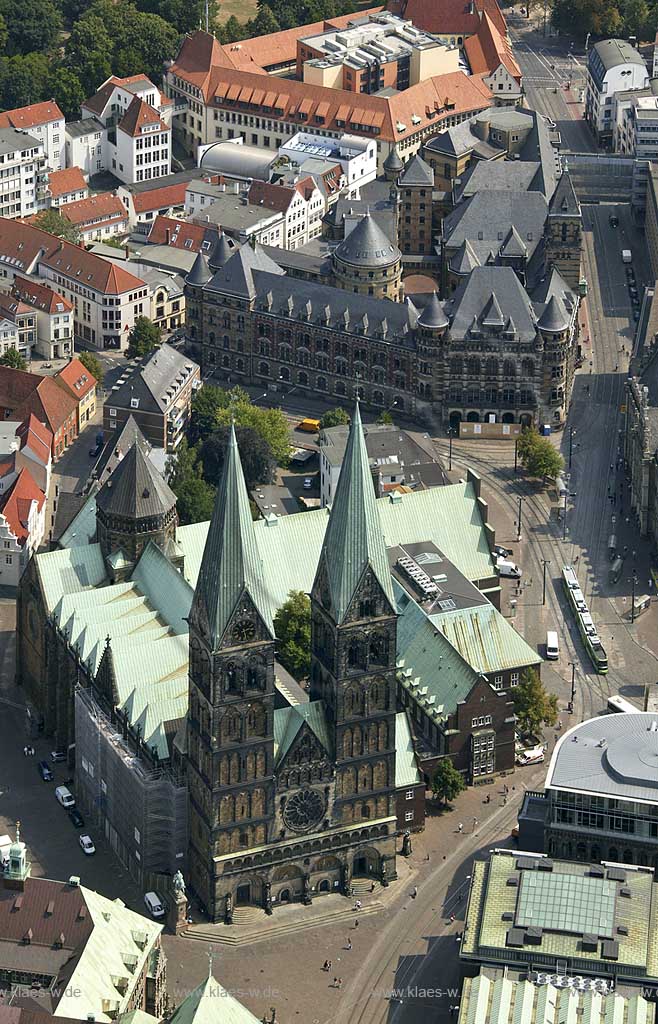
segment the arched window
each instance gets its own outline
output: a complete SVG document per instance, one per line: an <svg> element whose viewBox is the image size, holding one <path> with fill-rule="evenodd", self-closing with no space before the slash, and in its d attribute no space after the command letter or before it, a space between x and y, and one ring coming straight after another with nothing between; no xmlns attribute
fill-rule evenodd
<svg viewBox="0 0 658 1024"><path fill-rule="evenodd" d="M240 686L240 674L238 666L235 662L229 662L226 666L225 674L226 686L226 691L232 693L239 692Z"/></svg>
<svg viewBox="0 0 658 1024"><path fill-rule="evenodd" d="M287 382L290 380L290 371L288 367L284 366L285 367L281 367L280 374L280 379Z"/></svg>
<svg viewBox="0 0 658 1024"><path fill-rule="evenodd" d="M326 377L322 376L318 376L316 379L316 386L317 390L322 391L327 391L327 381Z"/></svg>
<svg viewBox="0 0 658 1024"><path fill-rule="evenodd" d="M513 379L516 375L516 366L513 360L504 360L503 367L503 376L508 379Z"/></svg>
<svg viewBox="0 0 658 1024"><path fill-rule="evenodd" d="M335 386L335 394L338 396L346 396L346 384L342 381L338 381Z"/></svg>
<svg viewBox="0 0 658 1024"><path fill-rule="evenodd" d="M372 398L373 404L378 405L384 405L384 396L382 392L378 390L373 392Z"/></svg>
<svg viewBox="0 0 658 1024"><path fill-rule="evenodd" d="M298 373L297 382L299 386L304 387L308 387L308 373L303 372Z"/></svg>
<svg viewBox="0 0 658 1024"><path fill-rule="evenodd" d="M236 370L239 372L244 372L244 361L242 358L238 358L236 362Z"/></svg>
<svg viewBox="0 0 658 1024"><path fill-rule="evenodd" d="M498 360L494 357L489 357L486 362L486 375L489 377L493 377L497 376L499 367Z"/></svg>
<svg viewBox="0 0 658 1024"><path fill-rule="evenodd" d="M467 374L471 379L480 376L480 362L479 358L475 357L469 357L467 360Z"/></svg>
<svg viewBox="0 0 658 1024"><path fill-rule="evenodd" d="M264 361L260 361L258 367L258 371L260 375L266 376L270 376L270 368L269 363Z"/></svg>

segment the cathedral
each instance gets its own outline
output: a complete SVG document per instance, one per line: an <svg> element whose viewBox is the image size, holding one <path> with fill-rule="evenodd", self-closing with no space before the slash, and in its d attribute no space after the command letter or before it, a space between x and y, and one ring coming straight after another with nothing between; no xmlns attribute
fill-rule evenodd
<svg viewBox="0 0 658 1024"><path fill-rule="evenodd" d="M191 884L213 920L231 922L234 905L257 904L272 912L272 903L292 900L301 880L302 902L310 902L314 892L339 891L349 896L353 879L362 878L384 885L396 877L395 835L396 611L388 560L374 494L359 412L357 408L312 590L312 662L310 702L274 711L274 628L254 536L247 494L234 432L231 436L189 618L190 662L187 748Z"/></svg>

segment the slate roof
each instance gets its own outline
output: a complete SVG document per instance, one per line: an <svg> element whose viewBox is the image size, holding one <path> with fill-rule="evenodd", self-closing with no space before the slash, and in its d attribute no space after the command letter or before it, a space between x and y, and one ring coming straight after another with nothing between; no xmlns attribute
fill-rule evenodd
<svg viewBox="0 0 658 1024"><path fill-rule="evenodd" d="M504 160L484 161L480 160L472 163L468 170L462 177L462 184L457 193L458 201L469 198L477 192L483 190L489 191L496 190L528 191L536 180L537 172L540 167L539 161L516 161Z"/></svg>
<svg viewBox="0 0 658 1024"><path fill-rule="evenodd" d="M536 317L529 298L512 267L495 266L476 267L468 279L459 286L447 308L451 323L450 330L452 339L466 340L475 318L483 326L487 326L484 318L485 310L489 311L487 315L495 316L496 322L504 324L509 316L513 318L518 338L528 343L536 338ZM492 294L495 299L495 311L492 302Z"/></svg>
<svg viewBox="0 0 658 1024"><path fill-rule="evenodd" d="M480 266L480 262L469 241L466 238L450 260L450 269L455 273L461 275L469 275L475 266Z"/></svg>
<svg viewBox="0 0 658 1024"><path fill-rule="evenodd" d="M130 448L96 496L96 505L106 513L129 519L143 519L168 513L176 505L176 497L162 476L155 469L145 455L140 444L135 443Z"/></svg>
<svg viewBox="0 0 658 1024"><path fill-rule="evenodd" d="M567 169L562 171L550 203L548 212L550 217L568 217L581 216L581 211L580 204L576 195L571 177Z"/></svg>
<svg viewBox="0 0 658 1024"><path fill-rule="evenodd" d="M384 162L383 167L385 171L393 172L397 172L403 169L404 165L398 152L397 147L393 146L390 150Z"/></svg>
<svg viewBox="0 0 658 1024"><path fill-rule="evenodd" d="M382 530L376 503L358 403L352 418L349 438L324 539L316 578L325 576L330 597L329 611L334 621L340 625L349 611L360 583L367 571L371 571L378 582L383 594L394 608L391 577Z"/></svg>
<svg viewBox="0 0 658 1024"><path fill-rule="evenodd" d="M226 263L217 269L213 276L206 286L209 290L232 295L238 295L253 299L258 292L254 281L254 271L259 270L264 271L271 275L283 275L284 271L267 255L258 243L253 247L248 243L241 246L234 251ZM215 263L214 255L212 252L209 261L212 270Z"/></svg>
<svg viewBox="0 0 658 1024"><path fill-rule="evenodd" d="M131 409L131 399L139 399L138 411L156 412L165 413L171 405L167 393L170 388L175 387L193 372L198 364L169 344L162 344L141 363L136 365L133 370L123 383L113 388L106 400L109 405L120 408Z"/></svg>
<svg viewBox="0 0 658 1024"><path fill-rule="evenodd" d="M591 719L574 727L560 737L552 756L545 784L547 788L592 793L630 801L655 804L658 799L658 731L651 731L658 719L654 712L639 712L611 715Z"/></svg>
<svg viewBox="0 0 658 1024"><path fill-rule="evenodd" d="M221 986L209 972L208 978L186 995L170 1019L170 1024L221 1024L260 1024L259 1020L232 995Z"/></svg>
<svg viewBox="0 0 658 1024"><path fill-rule="evenodd" d="M422 311L417 321L417 326L438 329L442 328L448 325L449 321L439 300L438 293L434 291L429 301Z"/></svg>
<svg viewBox="0 0 658 1024"><path fill-rule="evenodd" d="M375 220L368 211L362 219L336 248L334 255L337 260L354 266L366 268L378 268L387 267L397 262L401 257L400 251L384 233Z"/></svg>
<svg viewBox="0 0 658 1024"><path fill-rule="evenodd" d="M5 155L38 147L40 144L38 139L14 128L10 127L0 127L0 155Z"/></svg>
<svg viewBox="0 0 658 1024"><path fill-rule="evenodd" d="M221 231L217 235L209 255L208 262L211 271L216 271L224 267L236 250L236 244L229 239L225 232Z"/></svg>
<svg viewBox="0 0 658 1024"><path fill-rule="evenodd" d="M450 253L468 239L478 256L486 249L497 253L513 224L526 247L530 258L541 243L549 205L541 192L532 192L509 190L480 191L454 209L444 220L444 231L445 245Z"/></svg>
<svg viewBox="0 0 658 1024"><path fill-rule="evenodd" d="M434 173L431 167L420 156L416 155L407 162L402 173L399 178L399 185L404 186L426 186L432 188L434 185Z"/></svg>
<svg viewBox="0 0 658 1024"><path fill-rule="evenodd" d="M553 294L538 320L538 326L542 329L551 332L560 332L565 330L569 327L570 318L560 298Z"/></svg>
<svg viewBox="0 0 658 1024"><path fill-rule="evenodd" d="M221 645L225 633L240 602L246 597L252 602L267 632L273 637L274 631L271 608L265 594L262 563L257 548L248 497L233 424L230 431L229 442L198 577L190 616L197 622L215 650Z"/></svg>
<svg viewBox="0 0 658 1024"><path fill-rule="evenodd" d="M275 710L273 731L274 739L275 764L280 764L286 755L305 723L316 736L329 757L333 757L333 748L327 724L327 718L324 702L319 700L299 703L288 707Z"/></svg>
<svg viewBox="0 0 658 1024"><path fill-rule="evenodd" d="M528 251L527 246L514 225L512 225L507 236L502 245L500 251L501 256L513 258L522 258L527 256Z"/></svg>
<svg viewBox="0 0 658 1024"><path fill-rule="evenodd" d="M186 277L186 283L195 286L200 286L206 283L212 275L209 267L207 258L202 252L198 252L191 270Z"/></svg>

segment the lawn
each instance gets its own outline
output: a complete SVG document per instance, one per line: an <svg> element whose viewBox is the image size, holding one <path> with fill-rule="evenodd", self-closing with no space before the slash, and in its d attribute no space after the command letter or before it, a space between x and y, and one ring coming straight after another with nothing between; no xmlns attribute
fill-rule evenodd
<svg viewBox="0 0 658 1024"><path fill-rule="evenodd" d="M221 0L219 13L216 20L218 24L224 24L233 14L241 22L245 22L254 17L257 11L257 0Z"/></svg>

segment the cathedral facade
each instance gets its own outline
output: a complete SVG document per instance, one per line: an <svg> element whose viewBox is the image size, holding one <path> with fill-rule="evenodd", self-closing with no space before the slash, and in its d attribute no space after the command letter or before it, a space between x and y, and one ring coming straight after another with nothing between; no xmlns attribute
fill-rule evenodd
<svg viewBox="0 0 658 1024"><path fill-rule="evenodd" d="M191 884L212 920L231 922L234 906L257 905L271 913L274 904L300 899L310 904L314 893L337 891L349 896L355 880L384 885L396 877L395 814L396 614L389 567L377 513L360 418L356 413L312 591L312 676L309 703L274 710L274 628L263 582L236 441L232 435L190 615L190 663L187 759L188 765Z"/></svg>

